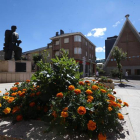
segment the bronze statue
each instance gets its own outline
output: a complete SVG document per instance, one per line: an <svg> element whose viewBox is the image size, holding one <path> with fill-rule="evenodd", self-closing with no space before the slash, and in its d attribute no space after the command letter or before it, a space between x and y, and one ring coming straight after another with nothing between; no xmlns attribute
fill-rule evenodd
<svg viewBox="0 0 140 140"><path fill-rule="evenodd" d="M19 47L19 44L23 41L19 40L18 41L19 36L18 33L15 32L17 28L16 26L11 26L11 30L6 30L5 33L5 41L3 49L5 53L4 58L6 60L11 60L12 58L12 53L14 50L14 56L15 60L21 60L22 49Z"/></svg>

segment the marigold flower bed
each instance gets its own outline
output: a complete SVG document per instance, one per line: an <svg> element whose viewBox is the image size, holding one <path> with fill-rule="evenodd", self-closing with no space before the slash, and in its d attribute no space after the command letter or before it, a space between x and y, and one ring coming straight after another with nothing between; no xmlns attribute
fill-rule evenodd
<svg viewBox="0 0 140 140"><path fill-rule="evenodd" d="M29 80L25 81L27 82L21 84L17 83L8 91L4 94L0 104L0 116L4 117L5 116L12 116L14 121L19 121L31 119L39 119L42 117L49 122L50 122L50 126L49 130L54 129L52 128L59 125L61 133L65 131L75 131L81 133L85 133L92 137L98 136L98 140L106 140L107 138L106 134L110 131L115 130L120 123L120 119L121 120L125 119L121 113L121 108L125 106L129 106L127 102L122 102L122 100L115 97L116 92L110 89L104 85L100 83L96 83L95 80L89 81L80 81L76 88L74 85L70 85L67 87L67 91L63 92L59 91L56 95L51 98L49 102L42 102L40 98L42 94L40 90L40 85L35 85Z"/></svg>

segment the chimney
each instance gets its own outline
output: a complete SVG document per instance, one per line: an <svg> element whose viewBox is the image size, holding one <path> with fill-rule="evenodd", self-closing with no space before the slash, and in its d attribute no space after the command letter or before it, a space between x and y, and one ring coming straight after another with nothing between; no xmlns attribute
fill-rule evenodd
<svg viewBox="0 0 140 140"><path fill-rule="evenodd" d="M59 32L56 32L56 36L59 36Z"/></svg>
<svg viewBox="0 0 140 140"><path fill-rule="evenodd" d="M64 31L62 30L60 30L60 35L64 34Z"/></svg>
<svg viewBox="0 0 140 140"><path fill-rule="evenodd" d="M128 19L128 17L131 15L128 14L124 16Z"/></svg>

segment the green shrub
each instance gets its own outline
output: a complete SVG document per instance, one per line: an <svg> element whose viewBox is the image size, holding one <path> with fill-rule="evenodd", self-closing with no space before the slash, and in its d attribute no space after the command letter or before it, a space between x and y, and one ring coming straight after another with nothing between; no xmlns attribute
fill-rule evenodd
<svg viewBox="0 0 140 140"><path fill-rule="evenodd" d="M72 58L68 58L67 53L63 50L61 50L62 55L60 58L58 57L51 59L51 64L49 63L43 63L43 61L39 61L37 64L40 70L35 73L32 78L33 81L37 83L37 85L40 85L40 89L43 94L42 95L42 101L47 102L51 97L51 96L56 94L57 92L62 91L62 92L67 90L68 85L72 85L76 86L79 80L80 76L80 74L78 70L79 68L77 62Z"/></svg>
<svg viewBox="0 0 140 140"><path fill-rule="evenodd" d="M112 80L107 78L108 77L101 76L101 78L97 81L101 82L110 83L114 82Z"/></svg>
<svg viewBox="0 0 140 140"><path fill-rule="evenodd" d="M111 76L114 77L119 77L119 73L118 69L114 69L112 70L111 71Z"/></svg>

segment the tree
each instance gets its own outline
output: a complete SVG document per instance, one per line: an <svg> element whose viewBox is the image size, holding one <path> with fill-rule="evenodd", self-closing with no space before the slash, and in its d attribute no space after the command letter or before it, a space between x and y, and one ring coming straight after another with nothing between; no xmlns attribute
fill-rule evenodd
<svg viewBox="0 0 140 140"><path fill-rule="evenodd" d="M115 46L112 52L112 57L113 55L114 59L116 59L117 66L119 73L118 77L120 80L121 83L122 75L122 68L121 61L126 59L127 53L122 51L122 49L117 46Z"/></svg>

